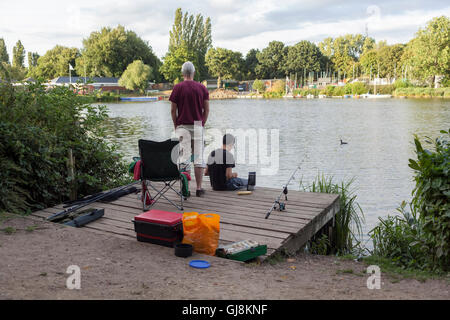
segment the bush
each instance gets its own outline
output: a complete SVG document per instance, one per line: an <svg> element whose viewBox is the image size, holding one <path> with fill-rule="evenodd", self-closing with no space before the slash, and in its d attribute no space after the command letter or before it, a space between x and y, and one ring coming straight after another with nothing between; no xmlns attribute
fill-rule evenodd
<svg viewBox="0 0 450 320"><path fill-rule="evenodd" d="M258 93L266 91L265 90L265 85L263 81L261 80L255 79L252 85L252 89L257 91Z"/></svg>
<svg viewBox="0 0 450 320"><path fill-rule="evenodd" d="M376 94L391 94L394 92L395 88L395 86L393 85L377 85L376 88ZM369 88L369 93L374 94L374 87L372 84Z"/></svg>
<svg viewBox="0 0 450 320"><path fill-rule="evenodd" d="M333 91L333 96L343 96L345 93L345 87L343 86L336 86Z"/></svg>
<svg viewBox="0 0 450 320"><path fill-rule="evenodd" d="M284 95L284 90L283 92L279 91L265 91L267 92L263 92L263 97L266 98L282 98Z"/></svg>
<svg viewBox="0 0 450 320"><path fill-rule="evenodd" d="M105 188L110 188L122 183L127 179L127 169L114 147L104 141L103 121L107 118L106 107L102 106L94 107L88 104L88 99L77 95L70 88L59 87L46 91L42 84L31 84L21 87L15 87L8 83L0 83L0 209L18 213L50 206L68 199L74 185L79 197L97 192ZM75 160L75 176L73 181L68 175L67 162L69 149L72 149Z"/></svg>
<svg viewBox="0 0 450 320"><path fill-rule="evenodd" d="M426 142L433 145L434 151L424 149L417 136L414 138L417 160L409 159L409 165L415 172L416 187L413 191L413 198L410 204L410 212L405 211L406 203L403 203L399 210L404 217L393 217L389 216L385 219L380 219L380 223L370 232L374 246L374 254L392 259L401 266L424 269L450 271L450 135L450 131L440 131L444 135L433 141L427 137Z"/></svg>
<svg viewBox="0 0 450 320"><path fill-rule="evenodd" d="M284 95L285 91L285 86L286 84L284 80L277 80L273 83L272 87L267 90L267 91L275 93Z"/></svg>
<svg viewBox="0 0 450 320"><path fill-rule="evenodd" d="M311 95L315 96L315 97L319 95L321 91L319 89L313 88L305 88L301 89L295 89L293 92L294 95L300 95L304 97L304 96Z"/></svg>
<svg viewBox="0 0 450 320"><path fill-rule="evenodd" d="M358 95L367 93L369 91L366 85L362 82L355 82L353 83L348 83L345 85L343 90L344 94L349 95ZM341 91L342 90L338 90L339 94Z"/></svg>
<svg viewBox="0 0 450 320"><path fill-rule="evenodd" d="M394 87L395 89L411 87L413 85L407 80L399 79L394 82Z"/></svg>
<svg viewBox="0 0 450 320"><path fill-rule="evenodd" d="M326 88L321 91L321 93L326 95L327 96L333 96L334 94L334 90L335 86L329 85L327 86L326 87Z"/></svg>
<svg viewBox="0 0 450 320"><path fill-rule="evenodd" d="M450 87L450 77L446 76L448 77L445 77L445 78L441 80L441 86L444 87Z"/></svg>

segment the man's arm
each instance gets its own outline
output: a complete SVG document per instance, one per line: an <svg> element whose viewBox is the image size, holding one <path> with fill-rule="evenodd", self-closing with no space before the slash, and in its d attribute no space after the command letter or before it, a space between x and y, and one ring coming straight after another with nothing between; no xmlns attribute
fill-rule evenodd
<svg viewBox="0 0 450 320"><path fill-rule="evenodd" d="M206 123L209 113L209 100L204 100L204 105L203 116L203 120L204 124Z"/></svg>
<svg viewBox="0 0 450 320"><path fill-rule="evenodd" d="M173 102L171 102L171 115L173 123L173 124L176 130L177 111L177 104Z"/></svg>
<svg viewBox="0 0 450 320"><path fill-rule="evenodd" d="M227 169L226 167L226 179L229 180L229 179L237 177L238 175L237 173L233 173L232 170L231 166L230 168L229 166Z"/></svg>

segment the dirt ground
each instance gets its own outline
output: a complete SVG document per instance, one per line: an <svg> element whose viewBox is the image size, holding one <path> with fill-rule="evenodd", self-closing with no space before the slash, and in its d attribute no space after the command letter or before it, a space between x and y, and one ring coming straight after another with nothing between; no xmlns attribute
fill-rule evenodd
<svg viewBox="0 0 450 320"><path fill-rule="evenodd" d="M381 273L381 289L369 290L366 285L368 276L365 263L339 259L335 257L302 254L274 265L266 263L261 265L239 263L220 258L198 255L186 259L173 256L173 249L116 237L111 235L100 235L81 228L66 227L32 218L15 218L0 223L0 242L0 299L446 299L450 299L450 283L446 280L429 280L422 282L411 279L395 280ZM81 271L81 290L71 290L66 287L66 280L71 275L65 272L70 265L78 265ZM209 260L211 265L210 269L192 269L187 263L194 258Z"/></svg>

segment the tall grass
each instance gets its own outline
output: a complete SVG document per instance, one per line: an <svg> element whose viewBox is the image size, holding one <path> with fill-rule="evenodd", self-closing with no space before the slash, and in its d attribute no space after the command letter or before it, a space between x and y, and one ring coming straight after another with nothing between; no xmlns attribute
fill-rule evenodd
<svg viewBox="0 0 450 320"><path fill-rule="evenodd" d="M323 174L319 174L311 184L305 185L301 180L300 186L304 191L311 192L338 194L339 196L340 209L335 216L335 225L330 240L327 235L322 235L317 239L316 243L311 243L311 248L320 248L320 250L312 250L316 253L338 254L342 255L351 253L352 254L361 249L362 224L364 223L364 216L361 208L357 201L357 196L354 192L351 187L355 179L344 182L335 183L332 176L327 177Z"/></svg>
<svg viewBox="0 0 450 320"><path fill-rule="evenodd" d="M393 216L389 215L385 218L378 217L379 223L369 233L373 243L373 248L372 255L380 257L384 257L390 259L396 265L408 267L418 266L423 267L422 260L423 253L419 244L421 243L420 239L423 238L423 221L419 217L420 215L412 204L409 203L410 211L405 210L407 204L404 200L401 205L397 210L401 214Z"/></svg>

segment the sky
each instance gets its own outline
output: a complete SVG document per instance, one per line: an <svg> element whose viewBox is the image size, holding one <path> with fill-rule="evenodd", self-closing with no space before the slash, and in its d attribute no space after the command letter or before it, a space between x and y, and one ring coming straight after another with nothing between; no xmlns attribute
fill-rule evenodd
<svg viewBox="0 0 450 320"><path fill-rule="evenodd" d="M162 58L168 50L169 32L173 24L175 8L181 7L184 12L211 18L213 46L226 48L246 54L252 48L264 49L271 40L283 41L286 45L292 45L301 40L308 40L317 43L327 37L335 37L349 33L365 33L367 28L368 34L377 40L386 40L388 44L406 42L413 38L418 29L424 27L431 18L443 15L450 16L450 4L449 0L439 1L395 1L387 0L377 1L351 0L347 1L325 0L297 1L289 0L207 0L203 1L167 0L79 0L75 1L57 0L0 0L0 37L5 40L11 60L13 46L20 39L27 51L37 52L42 55L57 44L72 47L82 48L82 39L87 38L92 31L100 30L103 26L115 27L120 24L127 29L132 30L149 43L158 57Z"/></svg>

